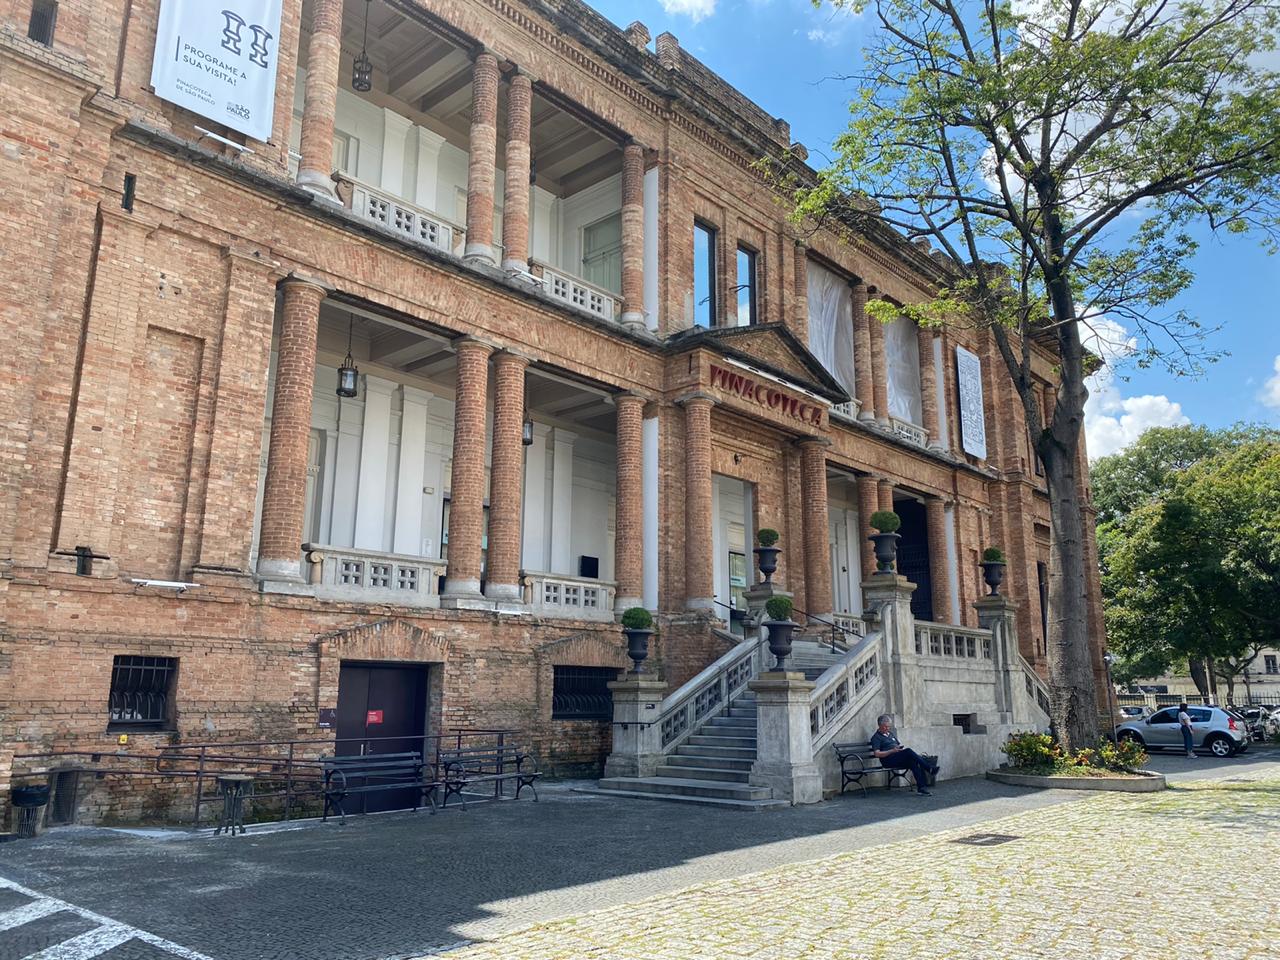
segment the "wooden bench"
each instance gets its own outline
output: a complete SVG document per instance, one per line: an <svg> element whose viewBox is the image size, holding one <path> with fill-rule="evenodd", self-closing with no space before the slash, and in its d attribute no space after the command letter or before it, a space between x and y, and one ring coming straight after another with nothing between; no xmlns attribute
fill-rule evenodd
<svg viewBox="0 0 1280 960"><path fill-rule="evenodd" d="M345 820L344 800L350 796L390 790L412 789L414 793L413 808L415 812L424 798L428 800L433 814L436 808L435 794L441 783L434 778L424 779L424 765L420 754L416 752L321 757L323 776L322 790L324 798L322 821L327 819L329 812L336 811Z"/></svg>
<svg viewBox="0 0 1280 960"><path fill-rule="evenodd" d="M886 775L886 788L890 788L899 780L909 787L913 782L906 768L885 767L874 755L873 748L867 743L838 743L833 746L841 766L842 780L840 793L843 793L850 783L855 783L866 797L865 778L875 775Z"/></svg>
<svg viewBox="0 0 1280 960"><path fill-rule="evenodd" d="M442 807L447 806L450 796L457 796L466 808L465 788L481 783L494 783L494 799L501 798L504 784L510 782L515 784L515 799L519 799L522 790L527 787L533 792L534 801L538 799L534 783L541 775L531 754L515 745L493 745L495 746L441 749L437 756L436 767L440 782L444 789Z"/></svg>

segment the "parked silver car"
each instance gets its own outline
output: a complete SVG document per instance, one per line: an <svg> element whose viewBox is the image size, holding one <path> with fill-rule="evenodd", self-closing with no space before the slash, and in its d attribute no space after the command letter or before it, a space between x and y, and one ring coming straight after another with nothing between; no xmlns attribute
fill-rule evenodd
<svg viewBox="0 0 1280 960"><path fill-rule="evenodd" d="M1193 742L1196 748L1206 750L1218 757L1229 757L1249 749L1249 730L1245 721L1232 712L1216 706L1190 706L1187 711L1193 727ZM1177 706L1161 709L1145 719L1134 720L1121 724L1117 730L1118 738L1139 741L1149 750L1174 749L1183 751L1183 741L1178 718Z"/></svg>

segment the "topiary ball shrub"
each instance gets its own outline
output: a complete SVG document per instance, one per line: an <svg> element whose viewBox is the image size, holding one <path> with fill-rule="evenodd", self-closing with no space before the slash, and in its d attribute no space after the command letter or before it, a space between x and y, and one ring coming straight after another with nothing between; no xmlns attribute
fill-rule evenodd
<svg viewBox="0 0 1280 960"><path fill-rule="evenodd" d="M901 517L892 511L876 511L870 518L869 522L871 527L881 533L892 533L897 531L901 525Z"/></svg>
<svg viewBox="0 0 1280 960"><path fill-rule="evenodd" d="M763 528L758 531L757 536L757 541L760 547L772 547L779 541L779 534L776 530L769 528Z"/></svg>
<svg viewBox="0 0 1280 960"><path fill-rule="evenodd" d="M991 563L1001 563L1005 562L1005 556L1000 548L996 547L989 547L984 550L981 561Z"/></svg>
<svg viewBox="0 0 1280 960"><path fill-rule="evenodd" d="M771 620L781 622L789 620L794 606L792 601L789 597L776 596L769 599L766 603L766 611Z"/></svg>
<svg viewBox="0 0 1280 960"><path fill-rule="evenodd" d="M653 620L650 611L643 607L631 607L624 611L621 620L622 626L627 629L642 630L652 628Z"/></svg>

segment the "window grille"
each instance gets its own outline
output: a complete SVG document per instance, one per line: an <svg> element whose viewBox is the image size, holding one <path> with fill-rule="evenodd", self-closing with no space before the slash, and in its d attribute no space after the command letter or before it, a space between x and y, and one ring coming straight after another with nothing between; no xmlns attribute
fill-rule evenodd
<svg viewBox="0 0 1280 960"><path fill-rule="evenodd" d="M28 31L28 38L43 45L52 47L53 43L57 16L57 3L52 0L34 0L32 8Z"/></svg>
<svg viewBox="0 0 1280 960"><path fill-rule="evenodd" d="M618 678L618 668L602 667L553 666L553 692L552 719L575 720L610 720L613 714L612 695L606 684Z"/></svg>
<svg viewBox="0 0 1280 960"><path fill-rule="evenodd" d="M175 658L136 656L116 656L114 660L109 699L109 723L117 724L164 726L170 719L169 705L178 663Z"/></svg>

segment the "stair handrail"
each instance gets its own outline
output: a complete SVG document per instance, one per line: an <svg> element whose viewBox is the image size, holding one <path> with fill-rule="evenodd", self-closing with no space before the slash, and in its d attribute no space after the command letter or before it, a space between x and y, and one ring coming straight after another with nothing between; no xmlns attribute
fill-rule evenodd
<svg viewBox="0 0 1280 960"><path fill-rule="evenodd" d="M866 621L863 616L855 614L848 614L848 627L833 619L828 619L810 613L794 606L792 611L805 617L805 627L810 622L822 623L830 627L832 652L837 653L850 648L849 634L864 638L867 633Z"/></svg>
<svg viewBox="0 0 1280 960"><path fill-rule="evenodd" d="M834 738L850 716L857 712L883 684L880 651L883 637L879 631L872 631L856 644L838 661L820 675L810 696L810 730L814 756Z"/></svg>
<svg viewBox="0 0 1280 960"><path fill-rule="evenodd" d="M700 726L702 722L721 713L736 694L746 688L746 684L760 674L763 660L760 640L755 636L743 640L665 698L659 706L660 744L664 754L671 752ZM737 640L736 636L713 628L718 635Z"/></svg>

